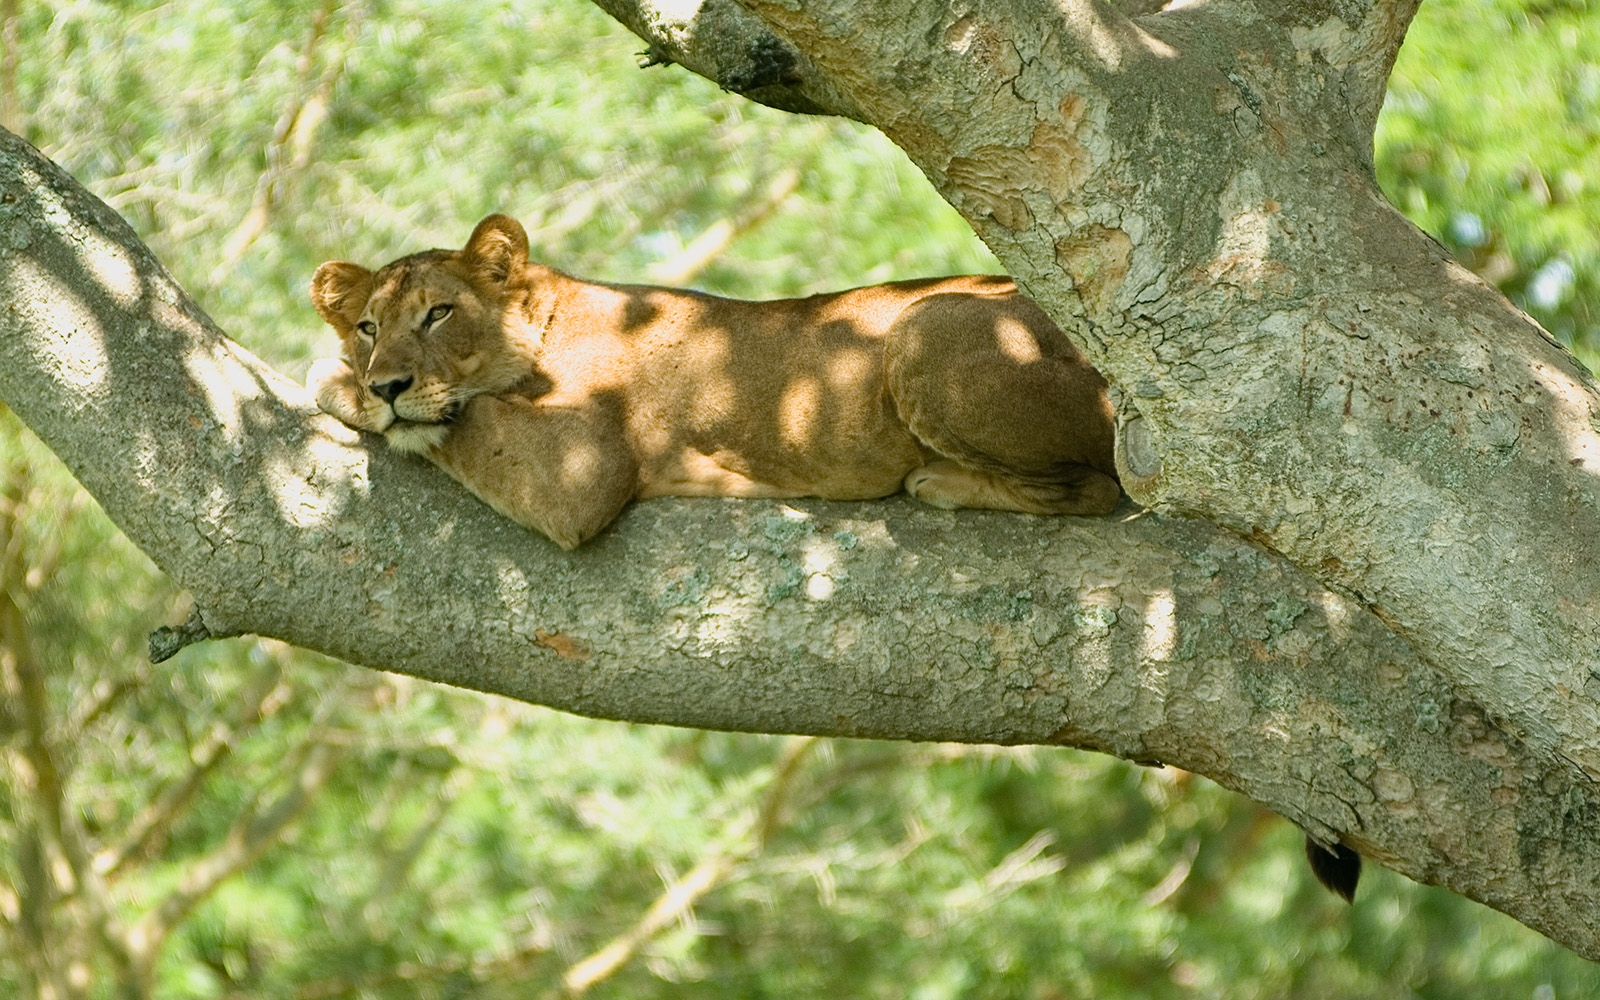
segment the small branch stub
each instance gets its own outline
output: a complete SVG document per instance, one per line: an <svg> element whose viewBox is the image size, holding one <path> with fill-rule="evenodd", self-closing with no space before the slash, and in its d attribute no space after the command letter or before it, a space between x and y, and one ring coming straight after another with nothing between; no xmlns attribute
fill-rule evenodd
<svg viewBox="0 0 1600 1000"><path fill-rule="evenodd" d="M149 659L152 664L159 664L169 659L189 645L219 637L212 634L203 621L200 611L196 608L191 611L187 620L179 626L162 626L149 634Z"/></svg>

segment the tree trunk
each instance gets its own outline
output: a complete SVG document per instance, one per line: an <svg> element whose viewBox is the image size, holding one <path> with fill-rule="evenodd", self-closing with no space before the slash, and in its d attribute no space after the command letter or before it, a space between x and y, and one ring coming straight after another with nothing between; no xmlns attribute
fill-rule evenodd
<svg viewBox="0 0 1600 1000"><path fill-rule="evenodd" d="M202 635L266 634L362 663L602 717L754 731L1080 746L1196 770L1265 803L1317 836L1499 908L1591 958L1600 958L1600 709L1596 397L1590 377L1531 323L1383 204L1371 176L1370 139L1385 77L1411 9L1343 4L1345 22L1311 5L1204 4L1130 21L1103 4L750 2L771 31L741 13L674 40L783 64L784 102L873 121L903 147L1115 383L1124 484L1139 502L1106 519L1051 519L881 503L652 500L570 555L488 512L442 475L318 416L304 392L222 337L115 217L17 140L0 147L0 394L62 457L129 535L195 596Z"/></svg>
<svg viewBox="0 0 1600 1000"><path fill-rule="evenodd" d="M1374 615L1510 733L1547 756L1540 780L1502 767L1478 785L1495 800L1520 801L1530 781L1555 779L1573 789L1561 824L1592 819L1600 767L1600 531L1600 421L1593 378L1533 323L1386 204L1372 177L1371 140L1387 77L1416 0L1335 5L1232 2L1191 5L1132 19L1103 3L740 0L755 18L747 48L793 51L792 67L815 67L817 86L790 73L789 95L877 125L896 141L1114 383L1119 411L1119 464L1129 493L1153 510L1201 517L1280 555ZM1520 825L1524 851L1548 850L1548 822L1529 816ZM1373 680L1341 664L1354 684ZM621 15L630 28L655 18Z"/></svg>

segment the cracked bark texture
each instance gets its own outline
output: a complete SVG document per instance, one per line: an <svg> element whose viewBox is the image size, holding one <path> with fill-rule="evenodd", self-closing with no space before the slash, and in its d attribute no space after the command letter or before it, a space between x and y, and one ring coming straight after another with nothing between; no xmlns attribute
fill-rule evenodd
<svg viewBox="0 0 1600 1000"><path fill-rule="evenodd" d="M826 88L844 92L849 103L832 109L878 126L902 148L1111 380L1119 412L1118 459L1128 493L1154 511L1198 517L1256 542L1370 613L1509 735L1542 757L1538 775L1505 773L1484 795L1516 798L1549 778L1573 788L1569 817L1594 817L1600 760L1600 415L1594 379L1542 330L1389 207L1374 181L1370 144L1387 77L1417 2L1268 3L1239 0L1175 5L985 0L850 2L846 0L739 0L769 31L812 62L820 79L794 84L824 104ZM1346 661L1349 683L1371 685L1378 679ZM1592 924L1597 881L1583 877ZM1593 936L1584 945L1550 932L1594 958Z"/></svg>
<svg viewBox="0 0 1600 1000"><path fill-rule="evenodd" d="M1124 482L1146 509L1091 521L929 510L908 502L650 501L571 555L493 515L433 468L392 454L318 414L302 390L223 338L117 219L24 145L7 136L0 158L0 395L66 462L130 536L192 593L209 634L264 633L360 663L607 718L756 731L1075 745L1195 769L1270 806L1318 837L1499 908L1591 958L1600 958L1600 758L1594 384L1567 355L1384 204L1371 178L1370 138L1385 76L1411 11L1406 6L1210 3L1135 18L1090 4L777 2L698 25L682 4L606 3L684 66L787 46L782 101L872 121L899 143L1116 384ZM648 36L670 5L676 35Z"/></svg>

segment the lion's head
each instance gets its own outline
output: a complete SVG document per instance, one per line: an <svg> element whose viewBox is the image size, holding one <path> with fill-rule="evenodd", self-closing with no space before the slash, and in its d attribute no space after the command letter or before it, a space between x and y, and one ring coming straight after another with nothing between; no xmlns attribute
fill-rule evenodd
<svg viewBox="0 0 1600 1000"><path fill-rule="evenodd" d="M450 424L474 395L503 393L529 374L530 341L528 327L527 235L516 219L492 214L477 225L463 250L432 250L401 258L375 272L344 260L322 263L311 280L310 297L318 312L339 334L365 405L393 445L418 452L441 442Z"/></svg>

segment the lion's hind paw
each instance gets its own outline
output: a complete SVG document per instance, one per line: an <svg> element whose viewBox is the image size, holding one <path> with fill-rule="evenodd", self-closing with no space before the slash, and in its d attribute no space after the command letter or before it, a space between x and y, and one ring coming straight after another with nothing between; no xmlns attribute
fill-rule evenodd
<svg viewBox="0 0 1600 1000"><path fill-rule="evenodd" d="M946 509L965 507L995 509L1040 514L1095 515L1109 513L1117 504L1121 495L1120 487L1113 478L1086 466L1072 465L1053 478L1027 478L972 469L948 459L940 459L912 470L904 481L904 490L924 503Z"/></svg>

